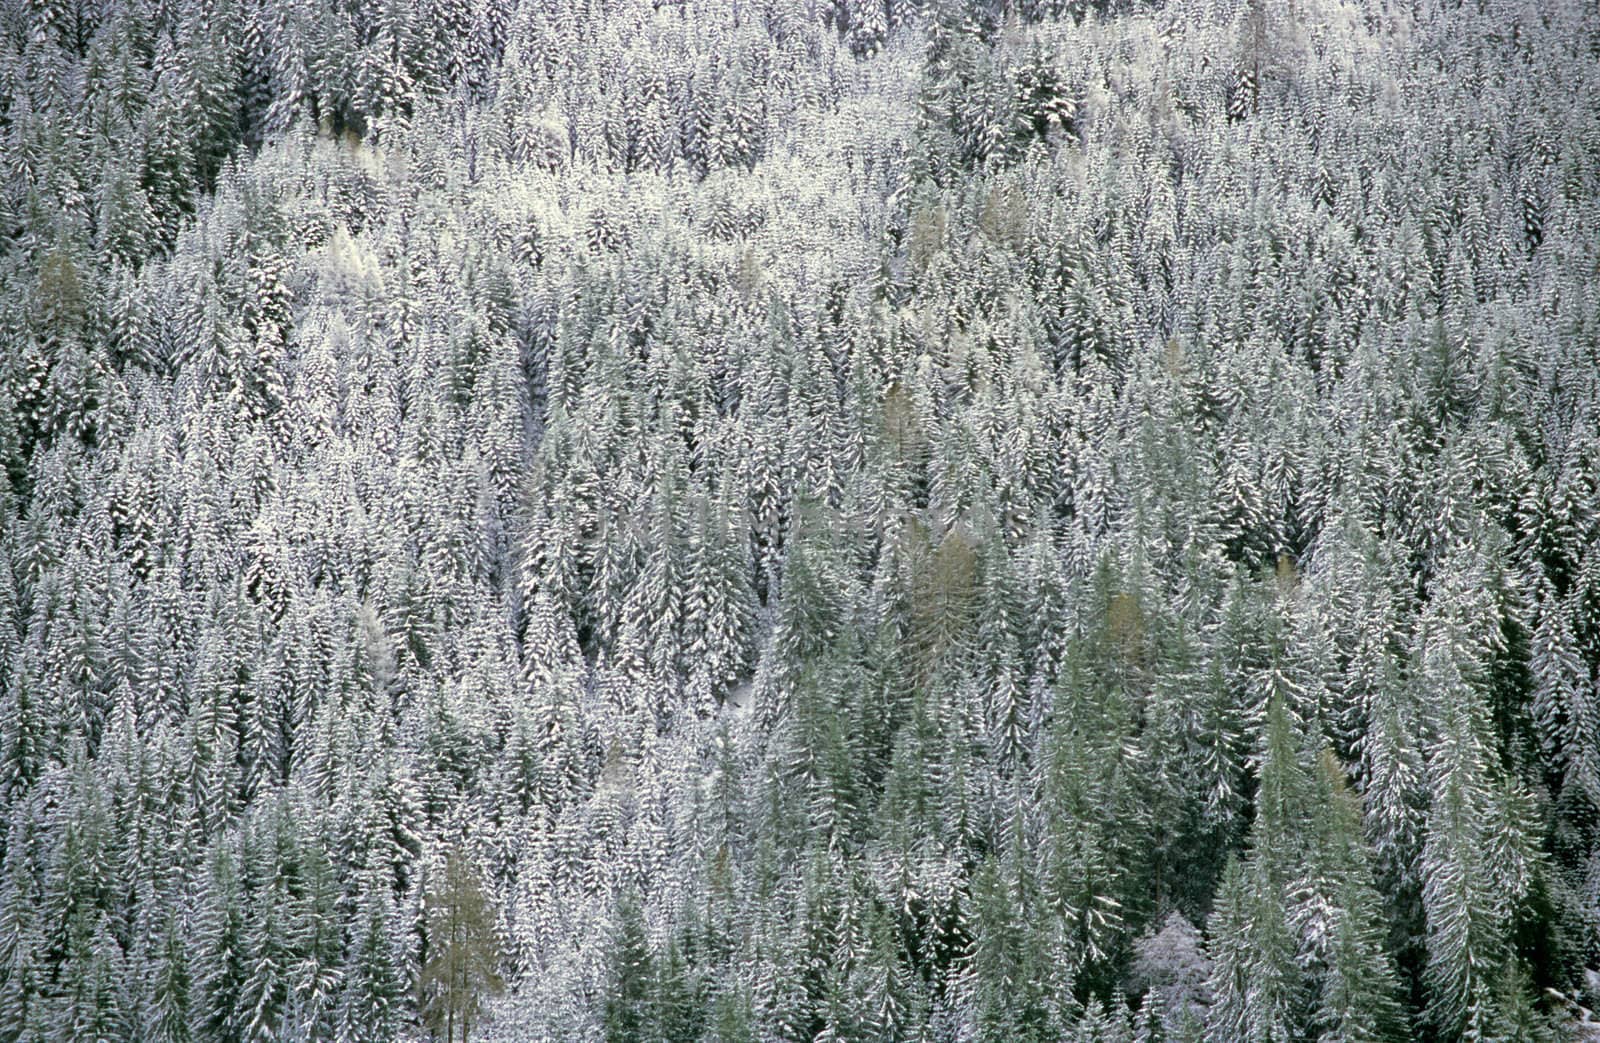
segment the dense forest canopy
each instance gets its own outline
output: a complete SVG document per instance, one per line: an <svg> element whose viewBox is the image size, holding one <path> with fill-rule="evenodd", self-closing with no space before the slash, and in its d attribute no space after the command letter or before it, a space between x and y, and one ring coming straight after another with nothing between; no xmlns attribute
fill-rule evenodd
<svg viewBox="0 0 1600 1043"><path fill-rule="evenodd" d="M1600 9L1571 0L0 0L0 1043L472 1040L1448 1041L1582 1038L1600 979Z"/></svg>

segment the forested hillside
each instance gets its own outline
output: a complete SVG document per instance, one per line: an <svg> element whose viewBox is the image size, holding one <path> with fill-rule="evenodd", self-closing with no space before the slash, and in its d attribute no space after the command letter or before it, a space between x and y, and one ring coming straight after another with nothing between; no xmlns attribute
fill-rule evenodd
<svg viewBox="0 0 1600 1043"><path fill-rule="evenodd" d="M1583 0L0 0L0 1043L478 1040L1222 1041L1576 1040L1600 998L1600 8Z"/></svg>

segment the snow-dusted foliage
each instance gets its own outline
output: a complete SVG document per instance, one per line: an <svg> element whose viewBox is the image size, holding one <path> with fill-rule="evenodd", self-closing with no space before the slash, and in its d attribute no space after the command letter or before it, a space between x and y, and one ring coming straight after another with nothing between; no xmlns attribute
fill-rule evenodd
<svg viewBox="0 0 1600 1043"><path fill-rule="evenodd" d="M0 1043L489 1040L1343 1041L1573 1038L1600 999L1600 63L1600 13L1584 0L179 0L0 0Z"/></svg>

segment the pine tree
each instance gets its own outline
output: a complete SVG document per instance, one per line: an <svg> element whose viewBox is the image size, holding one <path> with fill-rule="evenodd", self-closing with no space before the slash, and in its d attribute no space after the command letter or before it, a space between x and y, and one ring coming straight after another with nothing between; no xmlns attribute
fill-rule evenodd
<svg viewBox="0 0 1600 1043"><path fill-rule="evenodd" d="M686 642L692 689L698 679L699 687L720 699L745 675L751 661L755 608L753 595L749 587L748 545L743 525L735 523L728 505L702 500L697 504L695 523L690 534L690 582L686 608L689 628Z"/></svg>
<svg viewBox="0 0 1600 1043"><path fill-rule="evenodd" d="M466 1042L482 1008L485 997L503 988L498 969L499 959L492 912L474 866L462 849L451 849L429 885L425 897L427 949L420 978L421 1005L427 1021L436 1032L442 1030L445 1040Z"/></svg>
<svg viewBox="0 0 1600 1043"><path fill-rule="evenodd" d="M222 1043L238 1043L244 1039L248 1014L243 1007L245 979L250 972L245 912L242 906L234 852L223 842L214 848L200 901L198 933L200 941L197 979L199 1003L195 1005L197 1037Z"/></svg>
<svg viewBox="0 0 1600 1043"><path fill-rule="evenodd" d="M45 1038L46 973L38 955L44 944L36 922L37 912L21 869L21 860L13 858L7 865L0 911L0 1027L0 1035L9 1043L34 1043Z"/></svg>
<svg viewBox="0 0 1600 1043"><path fill-rule="evenodd" d="M968 918L973 945L968 959L976 1033L981 1040L1036 1040L1052 1038L1051 1017L1043 990L1045 984L1038 961L1044 958L1022 917L1013 885L1005 879L1002 868L992 861L981 866L971 879Z"/></svg>
<svg viewBox="0 0 1600 1043"><path fill-rule="evenodd" d="M293 921L289 929L288 947L291 954L291 1003L303 1032L315 1039L332 1038L338 999L344 983L345 932L341 928L340 904L344 899L332 862L319 842L310 839L297 844L301 893L291 905ZM306 815L304 808L296 807L296 816ZM380 967L372 973L384 973Z"/></svg>
<svg viewBox="0 0 1600 1043"><path fill-rule="evenodd" d="M101 925L92 928L85 923L75 926L61 969L60 980L55 983L53 1009L50 1016L52 1036L57 1039L110 1039L125 1035L129 1031L120 1009L117 982L120 950Z"/></svg>
<svg viewBox="0 0 1600 1043"><path fill-rule="evenodd" d="M686 959L676 942L670 944L656 968L654 1015L658 1023L659 1038L668 1043L699 1043L707 1013L703 984L696 969Z"/></svg>
<svg viewBox="0 0 1600 1043"><path fill-rule="evenodd" d="M1492 798L1488 780L1489 764L1482 742L1481 703L1468 686L1458 686L1445 649L1433 648L1429 656L1430 673L1449 688L1440 693L1441 731L1428 768L1432 795L1422 856L1423 901L1427 919L1427 980L1430 993L1429 1016L1442 1032L1468 1039L1488 1038L1494 1012L1493 981L1505 958L1505 921L1500 911L1507 896L1494 895L1482 845Z"/></svg>
<svg viewBox="0 0 1600 1043"><path fill-rule="evenodd" d="M1252 1039L1293 1039L1313 1031L1328 1039L1398 1039L1402 1037L1395 971L1384 944L1382 907L1374 888L1355 798L1347 789L1342 769L1326 749L1310 764L1282 697L1274 694L1267 706L1256 815L1244 864L1230 870L1226 899L1215 912L1213 1030Z"/></svg>
<svg viewBox="0 0 1600 1043"><path fill-rule="evenodd" d="M193 1015L194 983L189 956L176 914L169 917L157 954L158 966L152 999L149 1005L150 1020L145 1030L147 1038L164 1043L187 1043L196 1037L191 1028Z"/></svg>
<svg viewBox="0 0 1600 1043"><path fill-rule="evenodd" d="M292 954L287 943L285 926L282 922L281 897L274 886L255 896L246 918L243 932L244 972L239 990L236 1012L240 1025L240 1038L250 1043L275 1039L284 1028L291 998L290 965Z"/></svg>
<svg viewBox="0 0 1600 1043"><path fill-rule="evenodd" d="M604 1034L607 1041L621 1041L647 1038L656 1029L651 990L655 970L654 959L644 932L642 913L635 898L626 894L618 903L614 933L609 945L610 967L604 1011Z"/></svg>
<svg viewBox="0 0 1600 1043"><path fill-rule="evenodd" d="M360 913L344 972L336 1039L352 1042L393 1038L397 1034L404 1016L406 993L403 969L396 955L396 947L392 933L393 913L386 883L380 875L368 877Z"/></svg>

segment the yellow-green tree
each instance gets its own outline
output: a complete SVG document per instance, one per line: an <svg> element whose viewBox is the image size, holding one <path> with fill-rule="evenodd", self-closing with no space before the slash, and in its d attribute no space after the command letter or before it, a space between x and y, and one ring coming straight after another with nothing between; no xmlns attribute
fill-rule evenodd
<svg viewBox="0 0 1600 1043"><path fill-rule="evenodd" d="M420 1003L428 1028L447 1043L458 1040L465 1043L486 995L497 992L504 986L497 972L498 956L493 914L476 871L467 857L458 849L450 852L426 891L426 948L420 983Z"/></svg>

